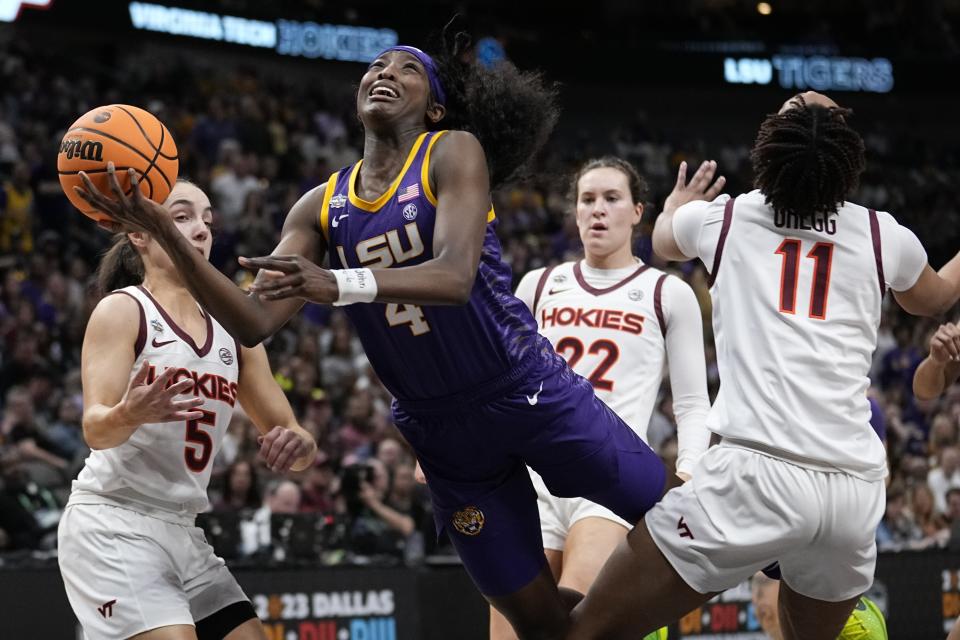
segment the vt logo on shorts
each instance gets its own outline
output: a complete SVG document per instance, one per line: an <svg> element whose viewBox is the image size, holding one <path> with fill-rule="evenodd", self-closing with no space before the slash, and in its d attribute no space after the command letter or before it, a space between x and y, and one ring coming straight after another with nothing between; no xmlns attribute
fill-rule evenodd
<svg viewBox="0 0 960 640"><path fill-rule="evenodd" d="M453 513L452 522L456 530L464 535L471 536L475 536L480 533L484 525L485 519L482 511L475 507L470 506Z"/></svg>
<svg viewBox="0 0 960 640"><path fill-rule="evenodd" d="M112 617L113 611L113 605L117 603L117 599L113 599L105 603L97 609L98 611L104 619Z"/></svg>
<svg viewBox="0 0 960 640"><path fill-rule="evenodd" d="M684 521L683 517L681 516L678 522L677 528L680 532L679 534L681 538L687 538L694 539L694 537L688 526Z"/></svg>

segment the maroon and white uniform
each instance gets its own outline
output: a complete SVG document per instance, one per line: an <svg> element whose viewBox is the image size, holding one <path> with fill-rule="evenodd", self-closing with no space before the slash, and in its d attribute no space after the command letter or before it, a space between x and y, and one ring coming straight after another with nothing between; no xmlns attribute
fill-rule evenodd
<svg viewBox="0 0 960 640"><path fill-rule="evenodd" d="M884 510L885 449L869 425L868 373L880 323L882 298L888 287L900 292L914 286L926 264L926 254L916 237L887 214L844 202L836 214L807 218L775 213L758 190L731 199L724 195L712 202L692 202L676 210L672 228L678 246L684 254L701 259L710 272L714 330L721 386L706 425L724 439L704 455L692 481L672 492L645 517L656 543L685 580L699 592L718 591L732 587L773 561L779 561L785 581L795 590L810 597L836 602L864 592L872 582L876 553L873 534Z"/></svg>
<svg viewBox="0 0 960 640"><path fill-rule="evenodd" d="M567 360L572 369L592 382L597 396L609 406L644 440L664 373L668 364L679 438L678 471L690 473L710 440L704 424L709 405L706 388L701 311L691 287L680 279L638 262L624 269L604 270L591 268L584 260L532 271L523 278L515 294L532 309L540 331ZM570 527L580 519L593 516L604 517L631 527L606 509L583 498L558 498L550 495L539 476L530 471L538 492L545 548L561 549Z"/></svg>
<svg viewBox="0 0 960 640"><path fill-rule="evenodd" d="M192 623L247 597L194 524L196 514L208 508L207 490L213 461L220 447L236 403L240 366L239 345L213 317L206 315L206 340L199 345L174 322L144 287L127 287L111 295L129 295L137 301L141 314L131 378L146 360L151 364L150 379L171 366L178 370L171 383L192 378L196 382L191 392L204 398L202 419L141 425L126 442L114 448L92 451L73 485L68 505L59 526L59 562L69 599L88 639L128 637L156 627Z"/></svg>

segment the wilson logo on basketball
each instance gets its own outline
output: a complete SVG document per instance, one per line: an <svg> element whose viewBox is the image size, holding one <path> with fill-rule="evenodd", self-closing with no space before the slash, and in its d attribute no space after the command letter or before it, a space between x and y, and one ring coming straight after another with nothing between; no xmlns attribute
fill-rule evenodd
<svg viewBox="0 0 960 640"><path fill-rule="evenodd" d="M102 161L103 145L101 142L93 141L84 141L80 139L66 139L61 142L59 154L65 154L67 159L71 160L75 158L82 160Z"/></svg>

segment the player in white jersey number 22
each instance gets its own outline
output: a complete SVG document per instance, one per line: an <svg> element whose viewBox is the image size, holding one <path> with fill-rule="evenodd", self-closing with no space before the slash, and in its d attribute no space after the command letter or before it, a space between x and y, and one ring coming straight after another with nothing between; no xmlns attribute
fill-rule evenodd
<svg viewBox="0 0 960 640"><path fill-rule="evenodd" d="M260 453L274 472L303 469L315 459L316 443L296 422L290 406L273 377L263 346L243 348L208 314L202 312L161 247L145 233L121 234L99 267L102 290L114 291L99 303L88 322L82 351L83 433L92 451L76 481L59 527L59 564L71 605L89 640L137 637L148 640L267 639L245 594L194 523L196 514L208 509L207 490L212 464L238 401L262 433ZM197 250L209 258L211 210L207 195L189 182L177 182L165 204L178 228Z"/></svg>
<svg viewBox="0 0 960 640"><path fill-rule="evenodd" d="M629 638L668 623L777 560L783 573L778 610L785 639L832 640L838 636L860 595L872 584L876 555L874 532L884 510L885 451L870 427L866 391L884 292L889 288L905 311L922 316L942 313L956 301L960 287L960 255L936 273L927 265L925 252L915 236L888 215L849 202L865 165L863 141L847 122L851 114L824 96L810 92L790 99L762 125L751 155L757 190L735 197L706 198L717 164L706 161L687 185L685 164L653 232L656 253L671 260L701 259L710 272L714 327L721 387L706 424L723 439L701 458L691 481L667 493L613 554L588 595L574 610L574 627L568 638Z"/></svg>
<svg viewBox="0 0 960 640"><path fill-rule="evenodd" d="M590 380L598 396L644 439L668 361L679 442L677 474L687 480L710 439L704 424L708 409L701 312L694 293L684 281L640 262L632 253L632 233L642 216L646 185L631 164L615 156L586 161L573 179L576 219L585 254L584 260L532 271L522 279L516 294L533 312L541 332L577 373ZM633 523L627 523L605 508L582 498L559 498L551 495L540 476L530 469L537 496L546 559L560 586L585 594L608 556L625 538ZM509 640L517 637L505 619L491 607L491 640Z"/></svg>

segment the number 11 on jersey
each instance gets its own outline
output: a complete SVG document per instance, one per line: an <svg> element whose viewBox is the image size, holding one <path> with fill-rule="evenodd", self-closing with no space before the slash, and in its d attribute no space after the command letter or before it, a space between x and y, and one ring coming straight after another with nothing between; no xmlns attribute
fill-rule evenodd
<svg viewBox="0 0 960 640"><path fill-rule="evenodd" d="M814 261L814 271L810 297L809 318L825 320L830 282L834 244L827 242L817 242L805 256ZM799 239L786 238L774 253L782 256L779 309L782 314L796 314L797 294L802 244Z"/></svg>

